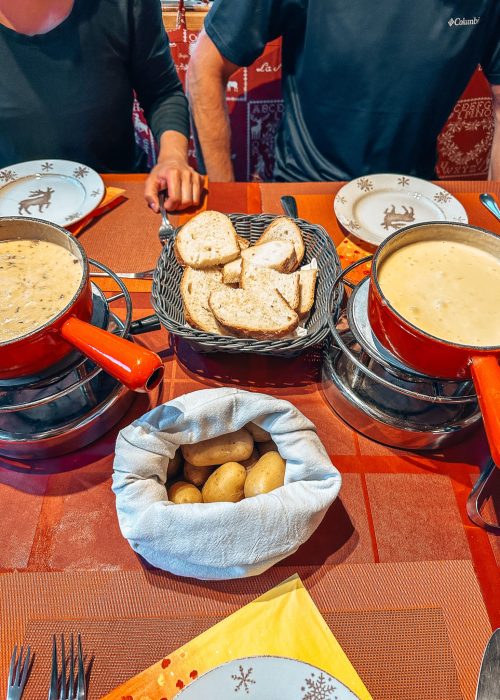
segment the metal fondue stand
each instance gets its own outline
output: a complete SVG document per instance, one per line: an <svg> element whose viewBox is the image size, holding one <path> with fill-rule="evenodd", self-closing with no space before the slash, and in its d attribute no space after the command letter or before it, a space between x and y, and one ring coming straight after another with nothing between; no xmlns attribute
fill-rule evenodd
<svg viewBox="0 0 500 700"><path fill-rule="evenodd" d="M338 285L344 285L351 290L347 304L338 309L330 308L329 322L330 334L322 370L323 394L333 409L347 424L370 439L395 448L419 451L437 450L462 440L481 423L481 415L472 381L459 382L429 377L408 367L381 345L373 333L368 318L368 278L354 286L346 277L352 270L370 260L371 255L349 266L336 278L332 291L332 300L337 298ZM484 520L480 513L480 509L488 495L485 488L496 467L491 459L487 467L481 474L468 499L467 512L472 521L488 531L500 533L500 527Z"/></svg>
<svg viewBox="0 0 500 700"><path fill-rule="evenodd" d="M94 441L110 429L123 416L137 395L76 350L57 364L37 375L0 381L0 455L25 459L37 459L55 456L76 450ZM126 338L129 334L132 316L132 301L126 285L106 266L91 259L90 263L100 269L119 286L121 291L107 298L96 284L92 282L93 306L92 324ZM125 300L126 313L123 322L110 309L111 304L121 299Z"/></svg>

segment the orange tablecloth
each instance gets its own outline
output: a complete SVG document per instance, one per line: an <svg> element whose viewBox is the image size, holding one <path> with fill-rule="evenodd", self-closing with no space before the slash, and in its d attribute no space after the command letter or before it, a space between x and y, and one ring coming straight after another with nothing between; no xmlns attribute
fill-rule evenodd
<svg viewBox="0 0 500 700"><path fill-rule="evenodd" d="M465 512L466 499L489 453L482 429L461 444L440 454L412 454L379 445L350 430L331 410L320 392L318 357L307 356L291 360L251 357L198 355L181 343L174 353L164 330L142 337L148 345L163 352L166 367L163 400L169 400L188 391L224 383L264 391L291 401L314 422L332 460L344 476L341 494L314 535L300 550L262 579L238 584L175 581L163 573L153 580L119 532L110 485L114 441L118 427L87 448L60 458L27 462L0 458L0 571L32 572L23 590L37 589L36 577L57 571L69 574L57 598L59 607L65 599L76 616L78 575L85 572L98 576L94 585L106 587L104 573L137 574L143 583L165 591L175 589L181 611L190 611L210 625L210 605L217 605L218 614L226 614L262 591L264 584L276 583L297 570L306 580L321 611L333 593L337 574L363 578L364 567L385 573L378 586L356 592L359 606L378 599L388 606L412 606L412 597L428 592L430 600L443 585L419 579L418 566L430 561L435 567L433 576L450 576L450 568L439 569L439 562L471 564L492 626L500 626L500 541L470 523ZM125 189L127 201L103 216L79 236L89 255L117 269L146 269L153 266L161 249L157 236L160 219L147 209L142 198L143 176L105 176L106 184ZM224 211L280 212L280 194L326 195L332 199L339 183L256 185L211 183L207 206ZM468 210L472 223L480 223L500 233L500 224L480 209L477 200L466 193L488 191L500 196L500 183L439 183L459 196ZM307 199L300 198L300 214L320 219L335 239L335 221L329 218L328 198L320 199L321 207L307 210ZM133 295L137 317L149 312L147 285ZM463 696L472 699L472 678L477 669L474 664L461 679ZM411 572L404 585L404 603L398 596L398 586L392 587L396 570ZM140 397L120 425L126 424L148 407ZM5 625L0 663L5 663L11 638ZM344 580L346 599L340 597L334 605L348 606L348 579ZM452 642L466 659L462 640ZM490 520L495 518L495 504L489 511ZM478 663L478 648L471 656Z"/></svg>

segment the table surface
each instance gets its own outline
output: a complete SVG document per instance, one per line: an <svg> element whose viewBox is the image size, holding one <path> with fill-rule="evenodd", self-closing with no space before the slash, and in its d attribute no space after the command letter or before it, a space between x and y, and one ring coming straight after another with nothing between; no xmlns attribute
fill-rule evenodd
<svg viewBox="0 0 500 700"><path fill-rule="evenodd" d="M150 347L161 352L165 362L164 402L190 391L211 386L232 385L251 390L261 390L290 401L314 422L331 459L343 475L341 494L310 541L283 563L283 571L330 571L356 565L416 565L421 562L471 562L492 628L500 626L500 540L471 524L465 512L466 499L488 456L487 442L481 428L465 441L438 454L410 453L379 445L354 432L333 413L321 392L319 380L320 361L316 355L290 360L248 356L243 363L240 356L198 355L183 344L174 347L164 330L141 337ZM90 446L72 454L48 460L20 461L0 457L0 571L37 573L101 571L140 572L149 568L132 550L119 531L110 484L116 431L149 408L146 397L139 397L117 427ZM116 269L144 269L153 266L161 248L157 237L159 218L147 209L142 199L143 175L105 176L106 184L125 188L126 201L91 224L79 237L89 254ZM209 188L208 207L223 211L280 212L279 197L283 194L335 194L341 183L251 184L213 184ZM500 182L462 182L439 183L454 193L490 191L500 196ZM200 600L213 594L232 601L233 587L201 581L196 585ZM138 318L149 312L149 293L133 292L134 313ZM330 232L337 244L342 236L333 226ZM498 503L492 503L488 513L494 519ZM491 219L491 229L500 232ZM165 581L175 578L164 573Z"/></svg>

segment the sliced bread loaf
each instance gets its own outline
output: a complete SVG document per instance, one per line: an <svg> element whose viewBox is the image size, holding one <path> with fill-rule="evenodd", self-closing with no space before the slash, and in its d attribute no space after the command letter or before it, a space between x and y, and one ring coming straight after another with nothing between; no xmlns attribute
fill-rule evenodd
<svg viewBox="0 0 500 700"><path fill-rule="evenodd" d="M301 231L294 221L286 217L278 217L271 222L257 241L256 245L260 245L267 242L280 240L292 242L295 250L297 260L296 267L302 262L305 252L305 247Z"/></svg>
<svg viewBox="0 0 500 700"><path fill-rule="evenodd" d="M231 335L228 331L221 326L215 318L208 303L209 295L213 291L224 287L222 280L222 271L216 268L201 270L186 267L181 280L180 289L186 322L194 328L207 332L222 335Z"/></svg>
<svg viewBox="0 0 500 700"><path fill-rule="evenodd" d="M176 237L174 249L177 258L182 265L187 265L196 269L204 269L224 264L238 257L241 251L237 235L230 218L220 212L210 211L205 211L190 219L182 228Z"/></svg>
<svg viewBox="0 0 500 700"><path fill-rule="evenodd" d="M264 267L273 269L279 272L286 273L293 271L297 264L297 259L294 246L291 242L282 240L278 240L267 242L253 246L241 251L241 256L243 260L257 267Z"/></svg>
<svg viewBox="0 0 500 700"><path fill-rule="evenodd" d="M287 274L280 273L273 269L256 267L246 261L243 261L240 282L241 288L250 290L254 289L257 291L278 291L292 309L297 310L300 300L299 272Z"/></svg>
<svg viewBox="0 0 500 700"><path fill-rule="evenodd" d="M300 301L298 309L297 307L297 312L300 318L301 318L307 315L311 309L313 305L315 297L315 289L317 277L317 269L308 269L298 271L299 276L300 292Z"/></svg>
<svg viewBox="0 0 500 700"><path fill-rule="evenodd" d="M219 322L239 336L257 339L277 339L289 334L297 327L299 320L297 315L277 292L272 293L266 292L257 293L255 289L249 290L226 287L212 292L209 297L209 305L214 315Z"/></svg>
<svg viewBox="0 0 500 700"><path fill-rule="evenodd" d="M237 258L237 259L228 263L224 265L223 270L223 280L224 284L239 284L242 267L242 258Z"/></svg>

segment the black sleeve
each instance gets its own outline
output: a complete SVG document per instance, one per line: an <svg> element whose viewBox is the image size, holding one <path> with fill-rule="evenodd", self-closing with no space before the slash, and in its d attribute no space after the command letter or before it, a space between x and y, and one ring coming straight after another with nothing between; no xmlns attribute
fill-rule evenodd
<svg viewBox="0 0 500 700"><path fill-rule="evenodd" d="M496 6L495 10L496 14L491 24L492 28L491 36L492 38L481 61L481 65L486 77L491 84L498 85L500 84L500 7Z"/></svg>
<svg viewBox="0 0 500 700"><path fill-rule="evenodd" d="M253 63L262 52L266 44L283 33L286 16L293 6L298 4L298 0L215 0L213 5L205 21L205 31L220 52L226 59L239 66L247 66Z"/></svg>
<svg viewBox="0 0 500 700"><path fill-rule="evenodd" d="M158 143L163 132L167 130L175 130L189 137L189 115L188 104L171 55L167 35L163 25L160 0L132 0L131 55L132 84L153 134Z"/></svg>

